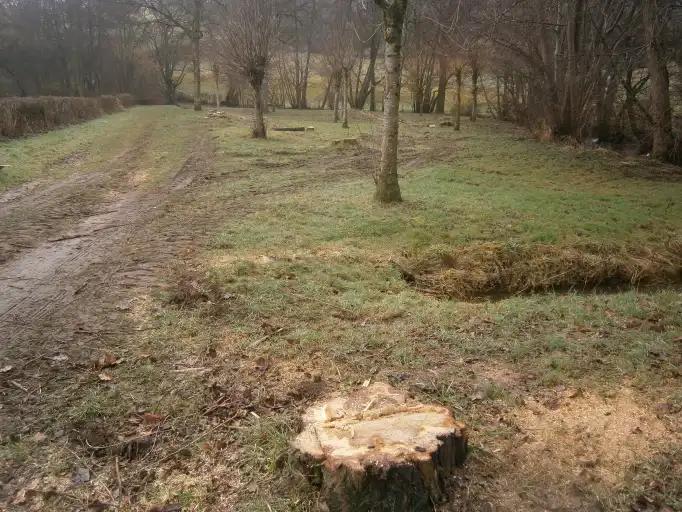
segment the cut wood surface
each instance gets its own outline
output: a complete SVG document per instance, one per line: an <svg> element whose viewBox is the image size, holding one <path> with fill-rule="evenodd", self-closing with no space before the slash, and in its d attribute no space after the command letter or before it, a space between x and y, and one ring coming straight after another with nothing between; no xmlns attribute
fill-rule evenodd
<svg viewBox="0 0 682 512"><path fill-rule="evenodd" d="M445 481L457 465L463 464L466 454L466 433L464 425L456 421L449 410L442 406L422 404L385 383L376 383L347 396L339 396L311 407L303 416L304 430L293 443L299 458L322 487L322 494L330 511L420 511L432 510L433 503L445 499Z"/></svg>

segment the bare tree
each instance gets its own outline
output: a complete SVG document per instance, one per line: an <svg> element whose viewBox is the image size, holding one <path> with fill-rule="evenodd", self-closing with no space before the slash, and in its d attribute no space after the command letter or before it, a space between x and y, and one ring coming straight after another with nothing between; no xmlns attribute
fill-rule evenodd
<svg viewBox="0 0 682 512"><path fill-rule="evenodd" d="M382 9L384 21L384 37L386 42L385 59L385 73L386 77L384 107L384 120L382 150L380 169L375 176L376 190L376 198L383 203L399 202L402 200L397 171L398 157L399 117L401 87L402 57L402 45L404 24L407 7L407 0L375 0L376 4Z"/></svg>
<svg viewBox="0 0 682 512"><path fill-rule="evenodd" d="M647 53L647 65L650 78L651 114L653 122L653 143L652 154L655 158L664 159L669 158L673 145L673 138L670 95L670 83L667 65L667 58L664 45L665 35L665 19L670 16L670 7L666 0L643 0L643 20Z"/></svg>
<svg viewBox="0 0 682 512"><path fill-rule="evenodd" d="M326 36L323 45L324 58L330 73L330 85L333 96L334 122L338 122L342 116L346 127L347 123L349 97L349 76L354 66L357 55L353 44L356 38L351 21L351 4L346 0L334 2L325 21Z"/></svg>
<svg viewBox="0 0 682 512"><path fill-rule="evenodd" d="M282 50L279 54L276 63L279 81L286 99L292 108L307 109L308 105L307 95L314 39L319 14L318 9L318 0L284 0L280 5L280 11L282 15L282 24L280 31Z"/></svg>
<svg viewBox="0 0 682 512"><path fill-rule="evenodd" d="M180 65L181 49L185 38L183 32L176 28L171 26L160 24L152 28L150 37L153 50L153 57L159 69L161 83L167 104L176 104L176 93L178 88L185 78L186 64Z"/></svg>
<svg viewBox="0 0 682 512"><path fill-rule="evenodd" d="M355 59L356 64L351 71L351 89L349 96L351 107L362 110L365 106L369 98L370 102L370 110L374 110L376 106L373 100L377 83L376 66L380 48L381 36L380 12L376 5L370 2L357 2L352 4L352 25L354 30L356 53Z"/></svg>
<svg viewBox="0 0 682 512"><path fill-rule="evenodd" d="M479 90L480 68L480 60L477 48L474 47L469 50L469 64L471 71L471 93L472 99L470 119L473 122L477 121L478 117Z"/></svg>
<svg viewBox="0 0 682 512"><path fill-rule="evenodd" d="M191 41L194 84L194 110L198 111L202 110L201 93L201 48L203 17L206 0L138 0L140 6L147 9L156 17L158 22L181 29Z"/></svg>
<svg viewBox="0 0 682 512"><path fill-rule="evenodd" d="M455 64L455 72L454 70L456 87L455 108L455 120L454 127L458 132L461 128L461 121L462 99L463 76L464 66L459 60Z"/></svg>
<svg viewBox="0 0 682 512"><path fill-rule="evenodd" d="M267 133L264 117L264 112L267 108L266 87L266 79L272 56L272 46L278 34L278 21L272 0L233 0L223 4L223 18L225 22L222 38L223 42L222 49L226 64L231 69L245 78L252 89L254 98L254 123L251 135L256 138L267 138Z"/></svg>

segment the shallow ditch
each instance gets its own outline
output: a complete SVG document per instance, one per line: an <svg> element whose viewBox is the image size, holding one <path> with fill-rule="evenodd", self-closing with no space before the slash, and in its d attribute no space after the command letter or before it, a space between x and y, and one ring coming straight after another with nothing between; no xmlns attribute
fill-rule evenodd
<svg viewBox="0 0 682 512"><path fill-rule="evenodd" d="M635 288L652 289L679 287L682 283L682 242L675 241L662 248L590 244L567 246L532 244L527 245L484 243L455 248L433 249L422 254L404 257L397 265L403 279L421 292L438 297L471 301L489 299L501 299L516 295L553 292L587 291L612 292Z"/></svg>

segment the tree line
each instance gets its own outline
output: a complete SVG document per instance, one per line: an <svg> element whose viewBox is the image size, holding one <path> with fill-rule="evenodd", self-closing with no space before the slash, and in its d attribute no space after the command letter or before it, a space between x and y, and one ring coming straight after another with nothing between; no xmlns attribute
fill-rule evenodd
<svg viewBox="0 0 682 512"><path fill-rule="evenodd" d="M269 106L330 109L335 121L347 123L350 109L383 110L387 115L386 131L397 136L397 111L408 109L418 113L452 113L454 129L460 129L463 114L474 121L482 114L524 125L542 137L636 144L641 152L665 160L682 162L678 111L682 102L682 2L676 0L103 0L0 0L0 93L26 96L43 94L80 96L132 92L142 99L161 97L166 103L177 103L180 85L191 77L194 109L210 101L223 105L255 107L254 137L267 136L264 115ZM206 80L214 82L215 99L201 92ZM322 83L311 100L311 82Z"/></svg>

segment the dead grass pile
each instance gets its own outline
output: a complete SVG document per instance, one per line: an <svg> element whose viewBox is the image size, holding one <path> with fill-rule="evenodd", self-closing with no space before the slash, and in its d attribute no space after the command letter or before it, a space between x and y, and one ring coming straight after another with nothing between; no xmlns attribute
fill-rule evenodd
<svg viewBox="0 0 682 512"><path fill-rule="evenodd" d="M195 308L202 304L210 303L215 304L221 302L224 298L225 293L219 283L218 279L209 273L198 270L199 269L178 269L174 272L172 281L168 289L167 301L171 304L177 305L186 308Z"/></svg>
<svg viewBox="0 0 682 512"><path fill-rule="evenodd" d="M451 250L432 250L428 254L408 259L398 264L404 278L421 291L439 296L463 300L478 299L536 292L606 289L640 286L667 286L682 283L682 242L678 241L668 245L665 249L657 250L645 247L628 247L609 245L586 244L577 246L525 245L486 243L473 245Z"/></svg>
<svg viewBox="0 0 682 512"><path fill-rule="evenodd" d="M79 97L59 97L46 96L42 97L29 97L25 98L11 97L0 99L0 137L15 138L27 135L49 131L59 127L91 120L101 116L105 113L111 113L120 111L124 108L121 100L115 96L106 96L89 98Z"/></svg>

